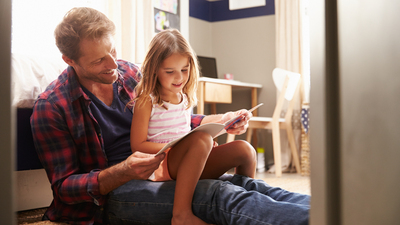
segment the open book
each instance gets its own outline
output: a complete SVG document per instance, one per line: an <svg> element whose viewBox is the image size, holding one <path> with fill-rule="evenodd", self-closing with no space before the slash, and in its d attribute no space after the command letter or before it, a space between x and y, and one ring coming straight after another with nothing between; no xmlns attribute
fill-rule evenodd
<svg viewBox="0 0 400 225"><path fill-rule="evenodd" d="M226 133L227 128L228 129L233 125L243 119L243 115L238 115L230 120L223 124L217 123L209 123L201 125L192 130L188 133L185 135L170 142L163 147L156 155L156 156L160 154L177 143L182 139L193 132L200 131L205 132L209 134L214 138L215 138L225 133ZM262 105L264 104L262 103L261 103L247 111L251 112L253 111Z"/></svg>

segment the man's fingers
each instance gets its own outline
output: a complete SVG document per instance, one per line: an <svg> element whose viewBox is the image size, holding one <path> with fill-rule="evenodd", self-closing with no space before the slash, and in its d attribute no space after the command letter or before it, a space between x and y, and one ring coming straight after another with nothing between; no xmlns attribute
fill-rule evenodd
<svg viewBox="0 0 400 225"><path fill-rule="evenodd" d="M154 158L154 154L150 154L137 151L133 153L134 156L140 158Z"/></svg>
<svg viewBox="0 0 400 225"><path fill-rule="evenodd" d="M134 152L127 160L128 166L132 168L134 168L147 167L151 169L153 168L157 168L161 161L165 158L165 154L161 154L157 156L154 156L154 154L149 154L138 152Z"/></svg>
<svg viewBox="0 0 400 225"><path fill-rule="evenodd" d="M140 152L134 152L126 161L126 163L128 167L128 171L133 175L134 179L148 179L151 174L159 167L160 163L165 157L165 153L156 156L153 154L148 154Z"/></svg>
<svg viewBox="0 0 400 225"><path fill-rule="evenodd" d="M165 153L163 153L159 155L155 156L155 154L151 154L139 152L135 152L130 156L136 159L144 162L159 161L159 162L163 160L165 157Z"/></svg>

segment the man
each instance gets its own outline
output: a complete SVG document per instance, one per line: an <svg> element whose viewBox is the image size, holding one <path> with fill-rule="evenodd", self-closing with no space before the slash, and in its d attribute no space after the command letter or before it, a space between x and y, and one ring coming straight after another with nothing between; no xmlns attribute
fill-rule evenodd
<svg viewBox="0 0 400 225"><path fill-rule="evenodd" d="M167 224L171 222L175 181L153 182L146 180L164 159L164 155L157 156L136 152L132 155L129 142L132 108L126 104L134 97L134 88L141 76L137 66L122 60L117 60L113 36L115 31L115 25L103 14L91 8L74 8L68 12L55 31L56 43L62 54L62 58L69 66L37 99L31 119L31 123L36 149L50 181L54 199L44 216L44 220L61 221L82 224ZM235 175L227 181L217 180L199 180L193 199L193 213L207 223L221 224L308 224L309 196L288 192L278 188L274 188L261 181ZM192 115L192 128L202 123L226 121L239 112L210 116ZM227 132L238 134L245 132L250 114L246 112L246 118Z"/></svg>

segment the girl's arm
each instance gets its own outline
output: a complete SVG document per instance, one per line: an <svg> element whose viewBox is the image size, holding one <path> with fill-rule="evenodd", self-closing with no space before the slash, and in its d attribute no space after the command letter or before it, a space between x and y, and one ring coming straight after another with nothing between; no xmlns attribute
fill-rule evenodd
<svg viewBox="0 0 400 225"><path fill-rule="evenodd" d="M135 105L132 120L130 137L131 148L132 152L140 151L141 152L153 154L157 153L165 144L156 143L148 142L147 140L148 126L152 108L151 101L147 101L143 104L138 104L138 101Z"/></svg>
<svg viewBox="0 0 400 225"><path fill-rule="evenodd" d="M242 109L234 112L228 112L224 114L210 115L206 116L202 119L201 124L212 123L224 123L235 117L239 115L243 115L243 119L231 126L227 131L227 133L238 135L245 133L247 129L249 120L252 116L251 112L247 110Z"/></svg>

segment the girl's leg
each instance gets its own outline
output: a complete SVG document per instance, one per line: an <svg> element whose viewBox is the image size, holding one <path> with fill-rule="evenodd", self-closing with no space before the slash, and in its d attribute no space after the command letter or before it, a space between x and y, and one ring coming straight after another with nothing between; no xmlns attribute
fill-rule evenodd
<svg viewBox="0 0 400 225"><path fill-rule="evenodd" d="M200 132L195 132L182 140L169 151L168 160L168 168L171 178L176 180L176 184L174 200L172 224L174 225L179 224L207 224L192 213L192 201L195 188L198 181L201 175L212 147L213 141L210 135Z"/></svg>
<svg viewBox="0 0 400 225"><path fill-rule="evenodd" d="M218 178L219 177L230 169L235 167L235 173L241 175L249 177L254 178L256 170L256 151L249 143L245 141L238 140L229 143L218 146L212 149L207 161L203 172L200 179Z"/></svg>

